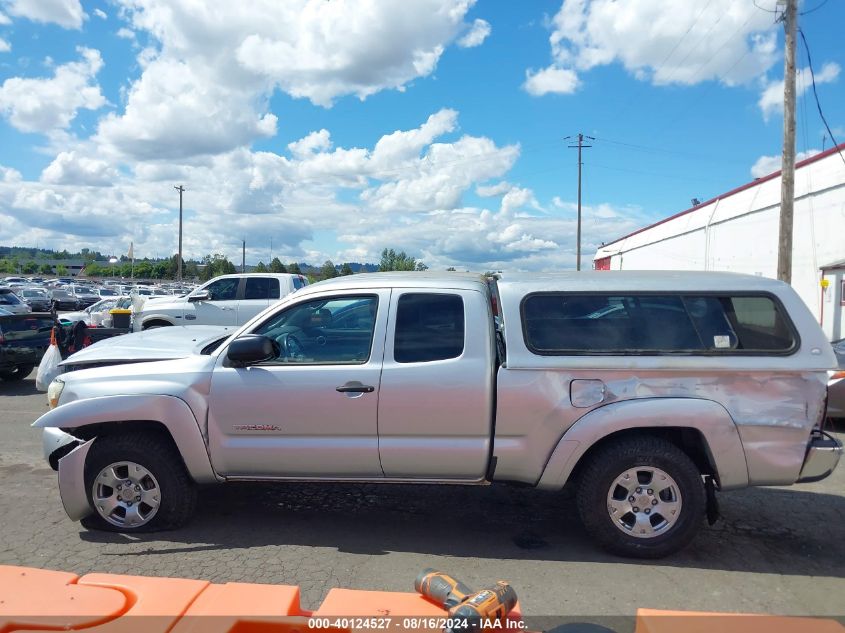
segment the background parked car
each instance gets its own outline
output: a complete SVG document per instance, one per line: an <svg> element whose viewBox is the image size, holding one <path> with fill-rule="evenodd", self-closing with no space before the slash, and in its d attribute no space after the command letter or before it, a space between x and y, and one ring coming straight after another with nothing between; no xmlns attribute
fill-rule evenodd
<svg viewBox="0 0 845 633"><path fill-rule="evenodd" d="M0 307L14 314L26 314L32 311L30 307L21 299L15 294L11 288L0 288Z"/></svg>
<svg viewBox="0 0 845 633"><path fill-rule="evenodd" d="M96 292L89 288L79 285L75 285L71 287L71 292L77 299L79 307L84 308L94 304L100 300L100 296Z"/></svg>
<svg viewBox="0 0 845 633"><path fill-rule="evenodd" d="M50 295L52 307L55 311L74 311L80 308L78 298L64 289L56 288L51 291Z"/></svg>
<svg viewBox="0 0 845 633"><path fill-rule="evenodd" d="M35 312L48 312L51 308L51 301L49 295L44 289L38 288L24 288L20 294L22 300Z"/></svg>

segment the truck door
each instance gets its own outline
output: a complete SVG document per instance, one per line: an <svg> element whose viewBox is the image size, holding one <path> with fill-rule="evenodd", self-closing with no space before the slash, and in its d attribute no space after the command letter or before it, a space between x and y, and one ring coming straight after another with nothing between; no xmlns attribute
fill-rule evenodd
<svg viewBox="0 0 845 633"><path fill-rule="evenodd" d="M192 300L190 294L185 305L184 316L184 325L190 325L195 324L232 326L237 325L238 295L239 286L242 279L235 277L224 277L213 282L200 289L208 292L209 299L198 301ZM148 304L150 310L154 310L154 304Z"/></svg>
<svg viewBox="0 0 845 633"><path fill-rule="evenodd" d="M487 298L480 290L394 289L391 301L391 318L388 327L378 413L380 459L386 477L448 479L467 481L482 480L486 474L490 450L493 414L494 364L494 341L492 331L492 316Z"/></svg>
<svg viewBox="0 0 845 633"><path fill-rule="evenodd" d="M251 277L246 277L243 297L239 300L238 305L237 324L244 324L266 308L272 303L279 300L280 294L279 279L267 277Z"/></svg>
<svg viewBox="0 0 845 633"><path fill-rule="evenodd" d="M379 460L377 426L378 399L390 290L376 289L305 297L298 302L283 307L252 329L252 333L270 337L279 343L278 357L247 367L234 367L226 361L224 349L211 379L208 420L209 450L216 471L230 477L374 478L383 476Z"/></svg>

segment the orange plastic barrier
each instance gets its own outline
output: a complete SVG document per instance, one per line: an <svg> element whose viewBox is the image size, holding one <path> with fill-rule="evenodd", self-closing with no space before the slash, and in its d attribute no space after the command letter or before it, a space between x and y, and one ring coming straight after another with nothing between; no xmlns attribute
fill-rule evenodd
<svg viewBox="0 0 845 633"><path fill-rule="evenodd" d="M697 612L664 611L647 609L637 609L635 633L821 633L845 633L845 627L833 620L798 617Z"/></svg>
<svg viewBox="0 0 845 633"><path fill-rule="evenodd" d="M233 583L217 584L196 580L142 577L94 573L79 577L70 573L0 565L0 633L69 630L84 630L91 633L297 633L346 633L367 629L367 633L414 630L440 631L447 613L415 593L405 593L332 589L318 609L313 612L301 609L299 588L294 586ZM518 633L521 620L518 604L508 618L510 624L501 628Z"/></svg>

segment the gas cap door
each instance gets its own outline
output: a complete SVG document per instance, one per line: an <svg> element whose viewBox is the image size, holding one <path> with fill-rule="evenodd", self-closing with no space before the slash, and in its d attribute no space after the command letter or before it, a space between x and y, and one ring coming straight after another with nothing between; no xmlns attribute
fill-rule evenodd
<svg viewBox="0 0 845 633"><path fill-rule="evenodd" d="M579 408L586 408L595 406L601 403L605 400L607 393L607 387L601 380L589 379L575 379L571 381L570 390L570 394L572 406Z"/></svg>

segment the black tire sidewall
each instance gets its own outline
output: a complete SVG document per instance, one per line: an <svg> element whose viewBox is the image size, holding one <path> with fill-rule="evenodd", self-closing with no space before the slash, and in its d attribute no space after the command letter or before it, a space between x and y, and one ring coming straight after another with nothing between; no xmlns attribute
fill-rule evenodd
<svg viewBox="0 0 845 633"><path fill-rule="evenodd" d="M180 526L193 511L196 500L195 486L187 474L179 456L166 440L155 435L134 434L125 436L107 436L97 439L92 446L83 469L87 499L94 509L92 489L96 477L104 467L116 462L132 461L146 468L157 481L161 493L161 503L155 515L149 522L137 527L128 527L113 525L100 516L96 510L83 521L83 525L102 530L130 533L135 532L147 532L171 529Z"/></svg>
<svg viewBox="0 0 845 633"><path fill-rule="evenodd" d="M0 371L0 379L9 382L14 382L23 380L31 373L35 366L33 365L19 365L11 369Z"/></svg>
<svg viewBox="0 0 845 633"><path fill-rule="evenodd" d="M706 497L700 472L689 457L668 441L650 438L646 441L620 442L603 450L595 457L584 471L578 493L578 506L584 525L593 537L606 549L618 555L641 558L659 558L673 553L683 548L690 542L701 527L706 507ZM613 482L624 472L635 467L656 467L670 475L678 485L682 501L681 516L667 533L648 539L637 538L624 533L616 526L607 509L607 495Z"/></svg>

